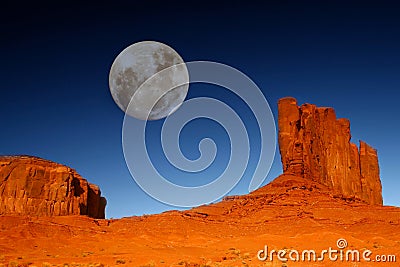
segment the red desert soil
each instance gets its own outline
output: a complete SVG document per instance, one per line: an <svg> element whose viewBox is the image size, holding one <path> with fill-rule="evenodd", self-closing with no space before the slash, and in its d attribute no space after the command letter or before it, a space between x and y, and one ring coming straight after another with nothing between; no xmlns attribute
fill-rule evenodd
<svg viewBox="0 0 400 267"><path fill-rule="evenodd" d="M398 266L400 259L400 208L376 205L368 205L360 200L334 195L328 187L302 178L290 175L282 175L266 186L248 195L227 198L222 202L185 211L171 211L155 215L125 218L116 220L94 219L83 216L30 217L0 215L0 266L171 266ZM290 261L283 263L275 257L273 261L259 261L256 253L267 245L270 250L286 249L286 251L312 249L319 252L330 247L337 249L337 240L341 238L346 239L348 246L342 250L357 249L362 253L366 250L373 251L370 257L373 261L376 255L396 255L397 263L360 262L330 261L327 254L322 262Z"/></svg>

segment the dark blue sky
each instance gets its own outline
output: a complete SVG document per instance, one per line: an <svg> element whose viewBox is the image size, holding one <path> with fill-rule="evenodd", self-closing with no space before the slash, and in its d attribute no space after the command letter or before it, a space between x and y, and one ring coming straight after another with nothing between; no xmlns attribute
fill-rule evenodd
<svg viewBox="0 0 400 267"><path fill-rule="evenodd" d="M90 181L99 185L108 200L107 217L118 217L163 211L172 208L154 200L141 191L130 176L123 157L121 141L121 129L124 115L114 103L108 89L108 72L115 57L127 46L138 41L153 40L165 43L174 48L186 61L207 60L228 64L244 72L262 89L275 115L277 99L286 96L296 97L300 103L308 102L319 105L335 107L338 117L350 118L352 127L353 141L364 140L378 149L385 204L400 206L398 168L398 154L400 150L398 135L400 128L398 123L400 87L400 7L393 1L377 1L370 3L363 1L272 1L262 4L233 1L219 3L203 1L194 3L184 2L121 3L115 0L107 5L95 4L57 6L45 5L3 4L0 16L1 40L0 154L28 154L38 156L71 166ZM200 121L187 128L183 148L186 153L196 155L191 149L202 136L213 136L224 144L224 131L211 123L211 133L198 132L207 121ZM206 86L194 86L188 97L213 96L233 104L245 118L249 111L232 96ZM251 177L245 177L231 194L245 194ZM266 183L282 172L278 154ZM225 158L221 155L219 165L223 166ZM249 124L253 121L249 114Z"/></svg>

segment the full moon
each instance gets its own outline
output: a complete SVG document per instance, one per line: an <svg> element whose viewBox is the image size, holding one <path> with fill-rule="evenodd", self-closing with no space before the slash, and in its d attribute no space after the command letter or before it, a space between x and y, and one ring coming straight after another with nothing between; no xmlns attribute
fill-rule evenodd
<svg viewBox="0 0 400 267"><path fill-rule="evenodd" d="M109 76L109 86L113 99L120 109L130 116L142 120L155 120L163 118L173 113L183 102L187 94L189 85L189 77L187 68L179 54L173 49L165 44L153 41L142 41L134 44L126 48L117 56L112 65Z"/></svg>

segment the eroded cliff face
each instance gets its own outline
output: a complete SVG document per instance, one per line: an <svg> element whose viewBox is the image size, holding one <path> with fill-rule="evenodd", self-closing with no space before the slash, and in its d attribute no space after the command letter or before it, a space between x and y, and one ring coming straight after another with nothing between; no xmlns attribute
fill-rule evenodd
<svg viewBox="0 0 400 267"><path fill-rule="evenodd" d="M337 119L334 109L307 104L298 107L296 99L289 97L281 99L278 103L278 109L279 143L282 163L284 173L296 175L324 184L336 192L345 196L353 196L365 201L370 204L382 204L382 189L379 174L379 168L377 151L364 142L360 141L360 148L351 142L350 123L348 119Z"/></svg>
<svg viewBox="0 0 400 267"><path fill-rule="evenodd" d="M0 157L0 214L14 214L39 216L68 215L87 215L93 218L105 218L105 213L106 199L102 197L99 187L89 183L74 170L66 166L42 159L34 157L24 156L17 156L15 157Z"/></svg>

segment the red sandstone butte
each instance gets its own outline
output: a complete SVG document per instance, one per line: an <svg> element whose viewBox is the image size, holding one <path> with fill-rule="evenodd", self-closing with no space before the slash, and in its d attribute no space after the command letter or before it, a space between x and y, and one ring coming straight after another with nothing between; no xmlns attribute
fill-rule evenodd
<svg viewBox="0 0 400 267"><path fill-rule="evenodd" d="M8 156L4 157L0 157L0 215L11 214L42 216L75 215L87 215L93 218L105 218L105 213L106 199L101 196L101 192L98 186L90 183L79 175L75 170L63 165L36 157L24 156Z"/></svg>
<svg viewBox="0 0 400 267"><path fill-rule="evenodd" d="M343 196L358 198L370 204L382 205L382 188L380 178L377 151L364 142L360 141L360 148L351 142L350 123L348 119L337 119L334 108L320 107L310 104L297 105L296 99L289 97L278 100L278 106L279 144L284 174L291 174L315 181L327 186Z"/></svg>

